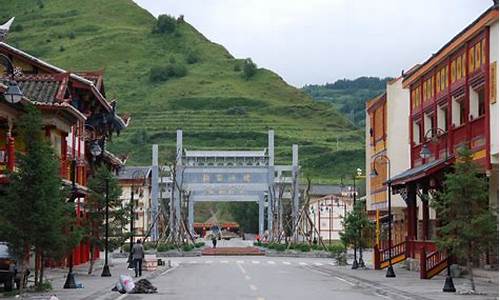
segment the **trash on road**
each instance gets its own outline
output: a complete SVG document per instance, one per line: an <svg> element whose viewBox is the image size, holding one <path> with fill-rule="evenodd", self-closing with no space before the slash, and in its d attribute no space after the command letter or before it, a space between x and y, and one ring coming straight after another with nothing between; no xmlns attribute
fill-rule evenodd
<svg viewBox="0 0 500 300"><path fill-rule="evenodd" d="M136 294L146 294L157 293L157 288L153 286L149 280L145 279L140 279L139 281L135 283L135 287L131 293Z"/></svg>

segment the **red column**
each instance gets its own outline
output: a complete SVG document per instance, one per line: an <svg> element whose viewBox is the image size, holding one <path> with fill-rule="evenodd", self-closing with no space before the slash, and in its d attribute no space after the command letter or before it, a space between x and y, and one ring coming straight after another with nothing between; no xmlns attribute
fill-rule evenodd
<svg viewBox="0 0 500 300"><path fill-rule="evenodd" d="M408 227L407 230L408 240L414 240L416 239L417 229L417 221L416 198L416 188L415 184L408 184L407 187L407 203L408 209L407 207L408 215L408 224L407 222Z"/></svg>
<svg viewBox="0 0 500 300"><path fill-rule="evenodd" d="M15 139L9 134L7 138L7 168L10 172L14 171L15 165Z"/></svg>

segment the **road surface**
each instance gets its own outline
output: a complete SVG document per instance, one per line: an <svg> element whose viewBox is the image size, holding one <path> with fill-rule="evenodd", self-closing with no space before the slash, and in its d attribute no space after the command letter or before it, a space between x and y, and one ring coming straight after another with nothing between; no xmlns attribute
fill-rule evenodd
<svg viewBox="0 0 500 300"><path fill-rule="evenodd" d="M120 300L151 299L149 300L170 299L197 300L204 299L251 299L255 300L274 299L305 299L309 300L334 299L355 299L362 300L387 298L370 289L362 288L349 279L326 272L320 271L324 268L335 268L331 260L323 259L289 258L254 257L197 257L193 258L171 258L174 267L151 281L159 290L159 294L147 295L123 295L119 297Z"/></svg>

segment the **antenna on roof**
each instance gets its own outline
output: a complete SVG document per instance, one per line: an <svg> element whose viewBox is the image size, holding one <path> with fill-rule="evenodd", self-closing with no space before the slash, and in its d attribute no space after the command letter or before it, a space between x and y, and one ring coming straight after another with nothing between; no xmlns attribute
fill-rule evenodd
<svg viewBox="0 0 500 300"><path fill-rule="evenodd" d="M13 17L5 23L1 25L0 26L0 42L1 42L6 39L7 33L8 33L11 26L15 18L16 17Z"/></svg>

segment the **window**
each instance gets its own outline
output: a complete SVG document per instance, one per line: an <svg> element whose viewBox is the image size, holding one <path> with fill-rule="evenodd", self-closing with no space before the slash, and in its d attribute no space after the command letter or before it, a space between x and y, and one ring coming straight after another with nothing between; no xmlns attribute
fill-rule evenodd
<svg viewBox="0 0 500 300"><path fill-rule="evenodd" d="M481 87L476 90L477 89L470 88L470 113L471 119L475 119L485 114L485 96L484 87Z"/></svg>
<svg viewBox="0 0 500 300"><path fill-rule="evenodd" d="M448 129L447 125L448 111L448 107L446 104L439 107L437 113L437 127L445 131L449 130Z"/></svg>
<svg viewBox="0 0 500 300"><path fill-rule="evenodd" d="M421 121L414 121L413 126L413 140L414 144L420 144L421 130Z"/></svg>
<svg viewBox="0 0 500 300"><path fill-rule="evenodd" d="M465 123L466 118L465 113L465 108L464 99L463 95L457 97L453 97L452 102L452 124L456 126L459 126Z"/></svg>
<svg viewBox="0 0 500 300"><path fill-rule="evenodd" d="M434 128L434 126L433 113L426 113L424 119L424 133L422 134L426 134L429 131Z"/></svg>

